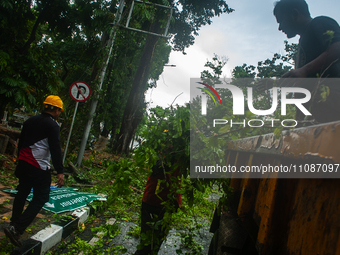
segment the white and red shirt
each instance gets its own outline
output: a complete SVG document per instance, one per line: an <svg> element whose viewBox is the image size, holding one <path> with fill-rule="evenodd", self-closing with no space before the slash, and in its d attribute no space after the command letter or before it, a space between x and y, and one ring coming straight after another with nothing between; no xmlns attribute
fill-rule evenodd
<svg viewBox="0 0 340 255"><path fill-rule="evenodd" d="M30 118L24 122L20 137L18 146L19 152L19 160L23 160L36 167L43 170L50 170L50 162L51 158L54 167L58 174L63 173L62 155L60 141L60 129L59 125L51 115L47 113L42 113L42 114L34 116Z"/></svg>

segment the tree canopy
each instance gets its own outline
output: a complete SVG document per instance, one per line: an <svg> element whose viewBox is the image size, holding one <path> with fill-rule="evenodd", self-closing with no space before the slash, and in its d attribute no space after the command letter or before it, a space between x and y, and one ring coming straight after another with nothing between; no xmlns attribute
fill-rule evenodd
<svg viewBox="0 0 340 255"><path fill-rule="evenodd" d="M156 86L156 82L168 60L171 50L183 51L193 44L200 28L211 23L213 17L233 11L224 0L196 1L175 1L153 0L149 2L172 7L173 11L168 32L171 39L169 40L118 28L111 57L104 81L103 88L99 93L97 89L102 63L106 55L105 49L119 1L59 0L41 0L37 1L19 0L0 0L0 35L2 39L0 43L0 119L6 109L11 113L17 108L25 107L28 113L35 109L39 110L45 97L50 94L57 94L63 99L65 111L62 116L64 120L62 127L62 143L66 140L75 103L69 96L69 87L73 82L81 80L89 84L93 93L89 101L79 104L75 125L76 132L71 136L71 150L77 146L87 117L89 105L95 96L99 99L99 107L96 113L91 133L98 137L100 132L104 135L111 133L112 138L126 137L124 146L116 152L125 152L141 121L146 108L144 93L148 88ZM163 33L167 19L170 14L170 10L143 3L139 3L134 6L130 26L143 30ZM132 1L126 1L121 23L125 23ZM121 125L126 116L132 116L131 122ZM119 143L118 139L113 139L113 144ZM104 128L100 130L100 122Z"/></svg>

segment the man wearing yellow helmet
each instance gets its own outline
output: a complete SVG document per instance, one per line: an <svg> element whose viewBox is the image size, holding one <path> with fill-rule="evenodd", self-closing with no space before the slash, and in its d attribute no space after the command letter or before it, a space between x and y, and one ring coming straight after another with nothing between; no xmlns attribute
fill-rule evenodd
<svg viewBox="0 0 340 255"><path fill-rule="evenodd" d="M43 113L32 117L25 121L20 135L18 147L18 164L16 168L15 174L19 179L18 191L13 204L12 216L10 226L4 229L5 233L14 245L21 246L20 236L31 223L39 212L45 203L49 201L49 196L51 181L51 169L50 162L51 158L54 167L58 174L58 179L57 184L60 188L64 183L62 157L60 138L60 128L56 120L63 110L63 102L58 96L50 95L45 99L44 104L45 109ZM24 212L23 210L26 199L33 187L33 198Z"/></svg>

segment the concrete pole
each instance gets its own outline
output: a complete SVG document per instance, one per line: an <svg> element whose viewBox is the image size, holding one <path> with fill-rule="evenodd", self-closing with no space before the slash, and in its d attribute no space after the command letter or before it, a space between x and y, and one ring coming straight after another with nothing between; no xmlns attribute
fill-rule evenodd
<svg viewBox="0 0 340 255"><path fill-rule="evenodd" d="M120 22L124 6L125 6L125 0L120 0L119 7L116 13L115 21L112 28L109 41L107 45L108 49L108 52L107 57L102 66L102 69L100 77L100 81L98 91L99 92L102 88L107 68L112 50L114 43L114 42L116 35L116 29L117 29L116 25ZM77 165L79 168L82 164L82 161L86 146L88 138L91 128L93 119L96 109L98 102L98 96L96 96L96 98L91 102L89 117L84 131L83 136L80 147L77 160Z"/></svg>

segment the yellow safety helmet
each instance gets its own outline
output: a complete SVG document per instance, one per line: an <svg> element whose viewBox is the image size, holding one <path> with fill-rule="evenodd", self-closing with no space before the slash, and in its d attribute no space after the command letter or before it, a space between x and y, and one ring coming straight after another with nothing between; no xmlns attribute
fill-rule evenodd
<svg viewBox="0 0 340 255"><path fill-rule="evenodd" d="M43 103L43 104L47 105L51 105L57 107L61 109L61 111L64 111L63 107L63 103L60 97L58 96L53 95L49 95L45 100Z"/></svg>

